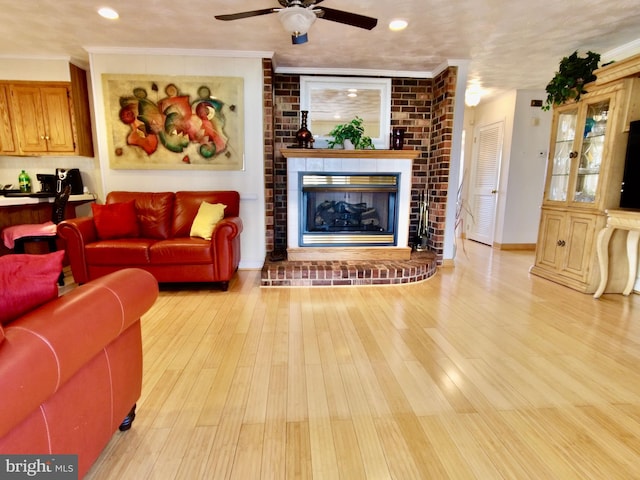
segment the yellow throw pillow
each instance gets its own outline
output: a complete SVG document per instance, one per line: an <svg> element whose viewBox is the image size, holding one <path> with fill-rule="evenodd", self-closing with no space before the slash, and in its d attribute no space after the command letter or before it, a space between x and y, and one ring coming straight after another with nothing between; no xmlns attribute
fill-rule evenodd
<svg viewBox="0 0 640 480"><path fill-rule="evenodd" d="M200 206L191 228L190 236L203 238L209 241L212 237L212 233L215 226L219 221L223 219L226 205L219 203L213 204L203 201Z"/></svg>

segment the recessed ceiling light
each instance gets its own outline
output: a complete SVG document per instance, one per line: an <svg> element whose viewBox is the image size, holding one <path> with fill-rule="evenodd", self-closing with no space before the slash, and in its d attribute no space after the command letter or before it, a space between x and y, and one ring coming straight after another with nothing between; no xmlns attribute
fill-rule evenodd
<svg viewBox="0 0 640 480"><path fill-rule="evenodd" d="M405 20L399 19L395 19L397 20L392 20L389 24L389 29L393 31L399 31L404 29L408 26L408 22Z"/></svg>
<svg viewBox="0 0 640 480"><path fill-rule="evenodd" d="M120 17L119 16L118 12L111 8L107 7L103 7L98 10L99 15L103 17L103 18L112 19L117 19Z"/></svg>

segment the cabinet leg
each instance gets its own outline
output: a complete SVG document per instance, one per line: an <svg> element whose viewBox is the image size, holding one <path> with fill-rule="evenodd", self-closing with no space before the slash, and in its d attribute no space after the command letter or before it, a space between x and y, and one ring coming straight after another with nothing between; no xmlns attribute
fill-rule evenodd
<svg viewBox="0 0 640 480"><path fill-rule="evenodd" d="M627 296L631 293L636 279L638 260L638 246L640 238L640 231L636 230L632 230L628 232L627 243L627 254L629 270L627 283L623 291L623 295Z"/></svg>
<svg viewBox="0 0 640 480"><path fill-rule="evenodd" d="M607 284L608 278L608 264L609 260L608 255L608 248L609 242L613 233L614 229L610 227L606 227L598 233L597 244L597 254L600 271L600 283L594 295L594 298L598 298L603 294Z"/></svg>

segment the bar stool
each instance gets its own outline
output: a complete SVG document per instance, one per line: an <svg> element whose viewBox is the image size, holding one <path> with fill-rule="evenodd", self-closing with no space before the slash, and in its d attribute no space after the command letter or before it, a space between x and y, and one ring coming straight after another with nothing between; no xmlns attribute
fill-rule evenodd
<svg viewBox="0 0 640 480"><path fill-rule="evenodd" d="M62 191L56 195L53 206L51 221L39 224L26 224L16 225L5 228L2 232L3 243L7 248L11 249L17 254L25 254L25 244L33 242L47 242L49 252L53 252L57 250L57 224L64 220L66 207L71 191L71 186L67 185ZM62 272L59 279L59 285L64 285L64 275Z"/></svg>

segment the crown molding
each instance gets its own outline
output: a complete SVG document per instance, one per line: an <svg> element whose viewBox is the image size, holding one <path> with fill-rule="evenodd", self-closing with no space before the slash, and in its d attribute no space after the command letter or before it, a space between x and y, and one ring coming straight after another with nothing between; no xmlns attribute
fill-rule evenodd
<svg viewBox="0 0 640 480"><path fill-rule="evenodd" d="M341 68L326 68L304 67L289 67L275 66L274 73L285 74L318 75L344 76L383 77L399 77L422 78L433 78L432 72L426 71L403 71L389 70L367 69Z"/></svg>
<svg viewBox="0 0 640 480"><path fill-rule="evenodd" d="M71 62L71 56L57 55L19 55L21 56L14 55L0 54L0 59L11 60L27 60L50 61L61 61Z"/></svg>
<svg viewBox="0 0 640 480"><path fill-rule="evenodd" d="M604 63L612 61L617 61L622 60L640 53L640 38L635 40L617 47L602 54L602 60Z"/></svg>
<svg viewBox="0 0 640 480"><path fill-rule="evenodd" d="M154 48L107 47L93 46L85 46L84 49L91 54L106 54L129 55L153 55L186 56L216 57L251 58L273 58L274 52L270 51L246 51L224 50L202 49Z"/></svg>

